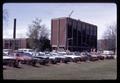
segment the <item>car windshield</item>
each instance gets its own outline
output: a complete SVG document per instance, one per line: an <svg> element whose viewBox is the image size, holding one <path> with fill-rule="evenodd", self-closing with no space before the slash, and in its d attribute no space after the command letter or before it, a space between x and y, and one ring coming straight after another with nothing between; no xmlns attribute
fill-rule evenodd
<svg viewBox="0 0 120 83"><path fill-rule="evenodd" d="M52 54L46 54L46 56L52 56Z"/></svg>
<svg viewBox="0 0 120 83"><path fill-rule="evenodd" d="M81 52L81 55L85 55L85 52Z"/></svg>
<svg viewBox="0 0 120 83"><path fill-rule="evenodd" d="M80 53L75 53L75 55L80 56Z"/></svg>
<svg viewBox="0 0 120 83"><path fill-rule="evenodd" d="M33 50L29 50L29 52L33 52Z"/></svg>
<svg viewBox="0 0 120 83"><path fill-rule="evenodd" d="M67 55L73 55L73 53L67 53Z"/></svg>
<svg viewBox="0 0 120 83"><path fill-rule="evenodd" d="M39 53L39 56L45 56L45 54L43 54Z"/></svg>
<svg viewBox="0 0 120 83"><path fill-rule="evenodd" d="M65 54L58 53L58 56L63 56Z"/></svg>
<svg viewBox="0 0 120 83"><path fill-rule="evenodd" d="M51 55L56 56L58 54L53 54Z"/></svg>
<svg viewBox="0 0 120 83"><path fill-rule="evenodd" d="M57 53L60 55L66 55L66 53Z"/></svg>
<svg viewBox="0 0 120 83"><path fill-rule="evenodd" d="M28 53L24 53L25 56L32 56L32 55Z"/></svg>
<svg viewBox="0 0 120 83"><path fill-rule="evenodd" d="M3 53L3 56L7 56L7 54Z"/></svg>

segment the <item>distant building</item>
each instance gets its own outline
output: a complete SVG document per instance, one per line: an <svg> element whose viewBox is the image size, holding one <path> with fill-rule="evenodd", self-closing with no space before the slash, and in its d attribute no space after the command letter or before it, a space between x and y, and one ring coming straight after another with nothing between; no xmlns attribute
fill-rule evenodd
<svg viewBox="0 0 120 83"><path fill-rule="evenodd" d="M81 20L76 20L71 18L65 17L61 18L56 18L51 20L51 41L52 49L57 50L62 48L63 49L67 50L67 49L71 51L89 51L93 48L97 49L97 26L95 25L80 21Z"/></svg>
<svg viewBox="0 0 120 83"><path fill-rule="evenodd" d="M26 40L28 39L24 38L16 38L15 41L15 49L22 48L27 48L27 41ZM12 39L8 38L10 39L5 38L7 39L3 39L3 49L13 49L14 43L14 39L10 38Z"/></svg>
<svg viewBox="0 0 120 83"><path fill-rule="evenodd" d="M115 50L116 48L116 41L113 39L99 39L97 45L98 43L97 48L99 50Z"/></svg>

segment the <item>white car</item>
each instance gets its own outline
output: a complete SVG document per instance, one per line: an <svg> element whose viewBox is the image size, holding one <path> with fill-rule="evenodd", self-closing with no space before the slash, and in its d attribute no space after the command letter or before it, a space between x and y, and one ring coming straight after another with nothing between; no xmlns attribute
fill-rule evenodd
<svg viewBox="0 0 120 83"><path fill-rule="evenodd" d="M80 61L80 57L82 56L77 56L72 52L68 52L70 53L66 53L66 55L63 55L68 58L70 62L76 62Z"/></svg>
<svg viewBox="0 0 120 83"><path fill-rule="evenodd" d="M58 52L55 54L55 58L57 59L57 62L61 62L65 63L69 62L68 58L64 55L66 55L66 52ZM54 54L53 53L53 55L54 55Z"/></svg>
<svg viewBox="0 0 120 83"><path fill-rule="evenodd" d="M106 59L114 59L114 53L115 52L106 50L104 51L103 51L102 55L105 56Z"/></svg>
<svg viewBox="0 0 120 83"><path fill-rule="evenodd" d="M81 62L82 61L87 61L88 59L88 57L86 53L84 52L80 52L82 53L78 53L75 55L79 56Z"/></svg>
<svg viewBox="0 0 120 83"><path fill-rule="evenodd" d="M97 56L96 52L92 52L88 54L90 54L89 60L91 61L95 61L99 60L98 55Z"/></svg>
<svg viewBox="0 0 120 83"><path fill-rule="evenodd" d="M12 50L13 49L3 49L3 53L4 53L8 55Z"/></svg>
<svg viewBox="0 0 120 83"><path fill-rule="evenodd" d="M9 60L7 59L15 60L17 58L13 56L3 56L3 60Z"/></svg>
<svg viewBox="0 0 120 83"><path fill-rule="evenodd" d="M53 64L56 64L57 63L56 54L50 53L45 55L48 57L49 57L49 62Z"/></svg>
<svg viewBox="0 0 120 83"><path fill-rule="evenodd" d="M19 52L21 52L33 54L35 52L31 49L24 48L16 50Z"/></svg>
<svg viewBox="0 0 120 83"><path fill-rule="evenodd" d="M18 64L20 63L16 62L16 57L14 56L9 56L4 53L3 54L3 65L7 65L17 67L20 65Z"/></svg>

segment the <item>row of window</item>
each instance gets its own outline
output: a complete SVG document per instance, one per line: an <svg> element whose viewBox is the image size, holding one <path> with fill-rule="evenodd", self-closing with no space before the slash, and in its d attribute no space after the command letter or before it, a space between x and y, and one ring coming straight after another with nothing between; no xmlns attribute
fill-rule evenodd
<svg viewBox="0 0 120 83"><path fill-rule="evenodd" d="M5 40L4 43L4 47L2 48L11 48L9 49L13 48L14 44L14 40ZM17 40L15 42L15 48L17 48L21 47L21 41Z"/></svg>
<svg viewBox="0 0 120 83"><path fill-rule="evenodd" d="M71 29L70 32L72 32L72 29L78 30L78 31L85 31L85 33L90 35L94 35L94 36L97 35L97 26L92 25L80 21L73 21L71 20L71 22L68 23L68 27L71 27ZM72 28L73 27L73 28ZM70 29L70 28L69 29Z"/></svg>
<svg viewBox="0 0 120 83"><path fill-rule="evenodd" d="M69 42L69 46L85 46L92 47L96 47L97 35L97 28L91 25L86 24L81 22L78 24L75 23L77 22L70 22L72 23L68 24L68 30L67 28L68 32L68 36L67 34L68 38L72 38L73 39L67 42ZM89 25L89 29L88 27Z"/></svg>

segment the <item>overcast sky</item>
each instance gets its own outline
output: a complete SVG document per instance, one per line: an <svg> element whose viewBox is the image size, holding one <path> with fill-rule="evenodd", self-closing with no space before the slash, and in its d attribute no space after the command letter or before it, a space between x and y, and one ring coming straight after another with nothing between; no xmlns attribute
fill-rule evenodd
<svg viewBox="0 0 120 83"><path fill-rule="evenodd" d="M13 24L14 20L12 19L16 18L17 19L16 30L16 37L19 38L25 38L27 37L26 34L29 25L33 23L32 22L35 18L39 18L42 19L42 24L45 24L48 29L49 33L51 32L51 19L61 17L67 17L73 9L74 13L70 16L72 17L70 18L79 19L82 21L87 22L92 24L97 25L98 29L97 39L101 39L103 34L106 29L107 26L117 22L117 11L116 4L112 3L6 3L3 5L3 9L6 9L8 13L8 17L9 16L7 21L3 20L3 38L12 38L13 36Z"/></svg>

